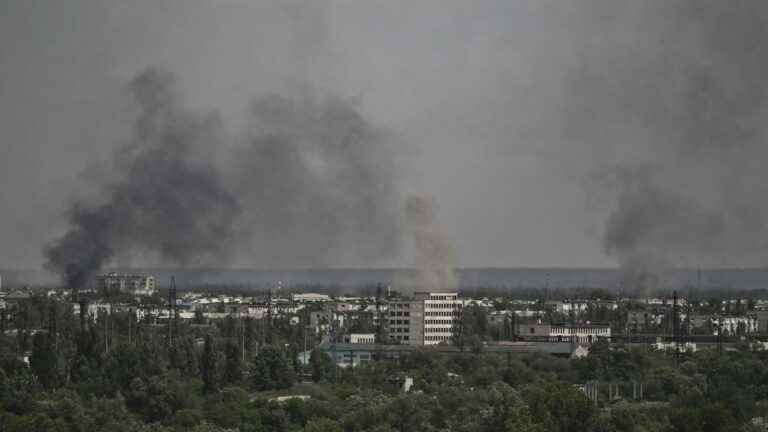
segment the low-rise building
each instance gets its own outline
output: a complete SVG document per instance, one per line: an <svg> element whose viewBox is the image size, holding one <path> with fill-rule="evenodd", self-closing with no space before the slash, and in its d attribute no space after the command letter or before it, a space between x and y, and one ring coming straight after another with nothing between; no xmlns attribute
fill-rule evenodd
<svg viewBox="0 0 768 432"><path fill-rule="evenodd" d="M299 294L293 294L292 299L294 302L305 303L324 302L331 301L330 296L325 294L309 293L303 293Z"/></svg>
<svg viewBox="0 0 768 432"><path fill-rule="evenodd" d="M514 312L506 310L500 311L492 311L487 314L487 323L492 326L506 325L513 320L512 316Z"/></svg>
<svg viewBox="0 0 768 432"><path fill-rule="evenodd" d="M758 323L756 318L752 316L728 316L722 317L714 317L712 321L714 329L714 335L718 335L718 329L722 330L723 335L730 336L736 336L756 333L758 330Z"/></svg>
<svg viewBox="0 0 768 432"><path fill-rule="evenodd" d="M375 344L375 334L371 333L352 333L343 336L343 343L356 344Z"/></svg>
<svg viewBox="0 0 768 432"><path fill-rule="evenodd" d="M101 317L107 316L112 313L112 305L109 303L87 303L86 306L85 315L95 320ZM77 303L73 303L73 312L75 316L80 316L81 304L76 302Z"/></svg>
<svg viewBox="0 0 768 432"><path fill-rule="evenodd" d="M682 343L668 342L664 342L660 341L654 344L653 343L653 348L659 351L672 352L676 351L690 353L694 353L697 351L697 347L696 343L688 342Z"/></svg>
<svg viewBox="0 0 768 432"><path fill-rule="evenodd" d="M579 324L573 325L551 325L550 337L559 340L572 340L579 343L590 343L595 342L599 339L610 339L611 335L611 329L609 325Z"/></svg>
<svg viewBox="0 0 768 432"><path fill-rule="evenodd" d="M546 305L550 308L555 312L565 314L578 314L586 311L589 305L587 301L577 300L570 300L566 299L564 300L551 300L546 302Z"/></svg>
<svg viewBox="0 0 768 432"><path fill-rule="evenodd" d="M522 339L546 341L558 342L559 341L566 341L580 343L592 343L602 338L610 339L611 335L611 330L609 325L597 324L565 324L559 325L536 323L516 324L516 335Z"/></svg>

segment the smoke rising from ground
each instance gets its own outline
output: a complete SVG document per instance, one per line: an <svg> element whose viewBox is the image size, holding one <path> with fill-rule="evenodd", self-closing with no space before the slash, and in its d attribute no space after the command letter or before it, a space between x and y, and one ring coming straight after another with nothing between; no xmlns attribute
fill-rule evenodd
<svg viewBox="0 0 768 432"><path fill-rule="evenodd" d="M605 251L619 259L627 275L628 288L644 288L646 275L666 266L693 265L711 266L741 264L765 266L768 211L765 196L768 174L762 165L768 155L765 120L768 64L764 43L768 38L768 4L760 1L728 2L691 0L621 3L600 0L587 2L588 7L582 10L588 23L575 48L580 54L580 64L570 69L566 80L564 137L587 153L571 158L593 157L592 172L601 178L594 194L608 194L608 215L602 237Z"/></svg>
<svg viewBox="0 0 768 432"><path fill-rule="evenodd" d="M232 147L216 114L201 115L184 108L173 75L153 68L140 73L129 85L129 92L140 109L131 141L119 149L114 158L114 178L104 185L99 201L76 202L69 211L70 227L66 234L46 247L47 268L61 275L68 287L78 289L88 285L95 273L121 255L149 255L169 264L201 266L227 264L235 253L247 250L253 258L252 267L322 265L329 254L356 253L358 262L367 263L392 254L397 240L396 193L391 176L391 160L385 146L386 134L368 124L345 100L330 98L320 101L309 98L297 100L276 96L255 100L252 107L253 126L229 164L215 164L217 152Z"/></svg>
<svg viewBox="0 0 768 432"><path fill-rule="evenodd" d="M104 186L100 202L76 202L69 211L70 227L68 232L45 249L47 268L61 275L68 287L76 289L87 287L96 271L107 265L116 254L133 252L144 253L155 252L168 261L183 264L203 264L222 261L229 252L227 245L233 241L232 225L239 212L238 202L224 187L214 166L202 156L206 147L221 144L220 124L215 116L200 116L181 108L172 74L154 69L148 69L137 76L129 85L129 91L140 110L131 142L121 148L115 156L114 167L118 179Z"/></svg>
<svg viewBox="0 0 768 432"><path fill-rule="evenodd" d="M458 280L455 271L455 252L453 244L440 226L437 219L437 203L433 198L421 195L409 195L406 200L404 209L405 217L405 228L408 234L412 238L414 247L414 273L401 275L401 286L407 289L423 292L456 292L458 288Z"/></svg>

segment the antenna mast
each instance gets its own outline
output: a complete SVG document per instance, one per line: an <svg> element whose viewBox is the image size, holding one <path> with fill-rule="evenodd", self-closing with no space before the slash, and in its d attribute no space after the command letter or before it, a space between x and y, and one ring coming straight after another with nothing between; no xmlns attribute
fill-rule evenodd
<svg viewBox="0 0 768 432"><path fill-rule="evenodd" d="M176 288L175 277L171 276L168 301L169 306L168 337L169 346L173 346L176 329L176 319L177 321L176 306L177 292Z"/></svg>

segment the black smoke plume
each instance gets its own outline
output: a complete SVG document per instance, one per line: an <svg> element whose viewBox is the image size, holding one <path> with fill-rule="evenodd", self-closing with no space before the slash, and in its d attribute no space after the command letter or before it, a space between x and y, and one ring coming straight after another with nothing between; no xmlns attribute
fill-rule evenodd
<svg viewBox="0 0 768 432"><path fill-rule="evenodd" d="M307 267L347 261L363 266L392 255L398 240L398 198L392 174L392 159L385 132L370 125L348 101L330 97L319 100L313 97L289 98L274 95L254 100L251 109L252 124L245 137L228 140L221 121L213 114L202 115L184 108L172 74L151 68L138 75L129 85L129 92L141 110L130 142L118 150L113 164L117 179L103 186L103 198L97 202L76 202L69 211L70 230L46 248L47 268L60 274L70 289L85 287L97 271L109 265L120 254L147 255L162 262L183 265L225 265L237 257L237 263L251 267ZM224 165L215 155L225 151L231 156Z"/></svg>
<svg viewBox="0 0 768 432"><path fill-rule="evenodd" d="M118 179L104 187L103 201L97 204L78 202L70 210L70 230L45 250L48 268L62 275L68 287L78 289L86 286L95 272L102 268L119 252L153 252L172 262L184 264L222 260L228 252L227 245L233 238L232 224L239 212L237 201L224 187L215 168L200 156L203 145L216 145L220 122L213 116L200 116L184 110L179 103L173 75L150 68L138 76L129 84L129 90L141 111L135 126L132 141L119 150L113 163Z"/></svg>

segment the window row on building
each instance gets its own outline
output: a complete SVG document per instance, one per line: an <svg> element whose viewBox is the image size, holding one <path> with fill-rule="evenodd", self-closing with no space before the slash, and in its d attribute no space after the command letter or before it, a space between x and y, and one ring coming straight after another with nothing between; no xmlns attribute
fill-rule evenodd
<svg viewBox="0 0 768 432"><path fill-rule="evenodd" d="M551 326L551 335L562 335L569 336L573 335L578 336L587 335L606 336L610 336L610 327L593 327L579 326L575 327L565 326Z"/></svg>
<svg viewBox="0 0 768 432"><path fill-rule="evenodd" d="M459 323L455 320L451 319L429 319L425 320L425 325L455 325Z"/></svg>
<svg viewBox="0 0 768 432"><path fill-rule="evenodd" d="M460 316L461 312L457 310L455 311L429 311L425 312L425 316L437 316L452 317L456 317Z"/></svg>
<svg viewBox="0 0 768 432"><path fill-rule="evenodd" d="M438 303L426 302L425 306L429 309L459 309L461 308L461 304L457 302L449 303Z"/></svg>
<svg viewBox="0 0 768 432"><path fill-rule="evenodd" d="M452 333L452 332L454 328L453 326L449 326L445 327L426 327L424 330L425 333Z"/></svg>
<svg viewBox="0 0 768 432"><path fill-rule="evenodd" d="M406 325L406 326L410 324L410 320L390 320L389 324L392 325Z"/></svg>

